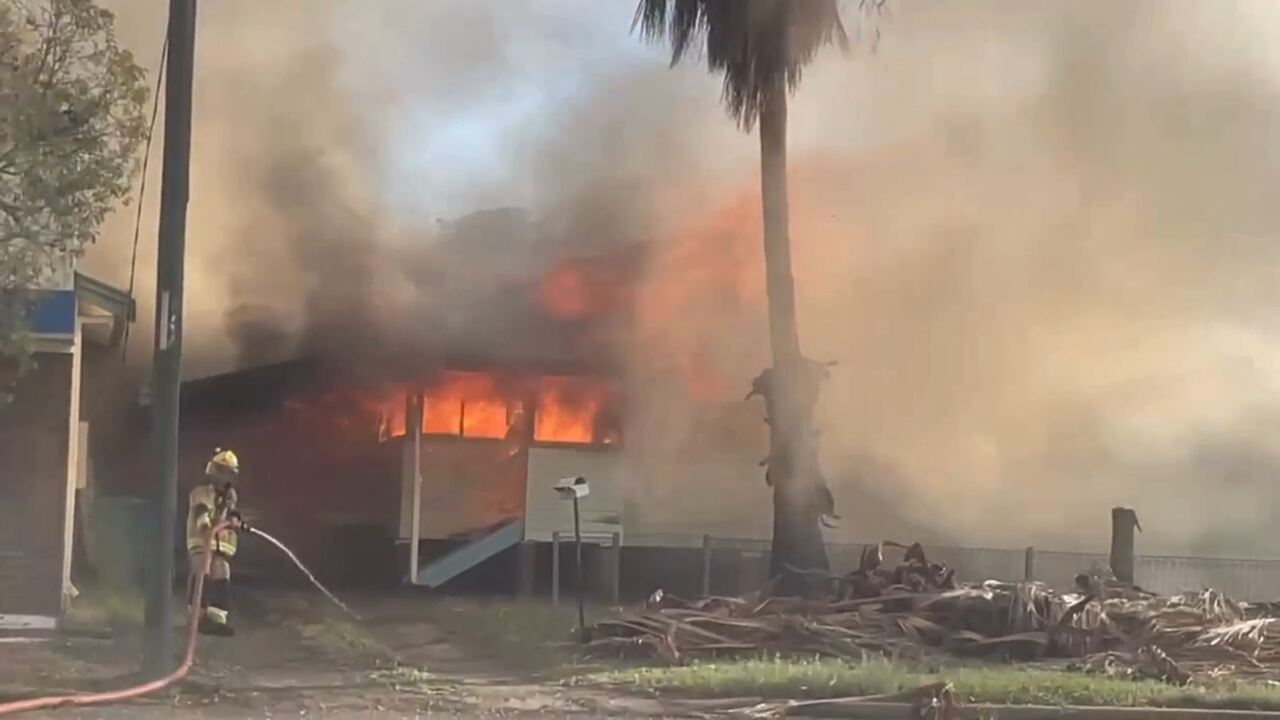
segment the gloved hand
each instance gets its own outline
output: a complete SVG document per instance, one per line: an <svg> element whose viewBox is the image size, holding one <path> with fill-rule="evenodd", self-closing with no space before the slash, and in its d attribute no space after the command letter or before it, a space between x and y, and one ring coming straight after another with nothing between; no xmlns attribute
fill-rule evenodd
<svg viewBox="0 0 1280 720"><path fill-rule="evenodd" d="M238 511L233 511L228 514L228 519L231 523L232 527L240 530L249 531L251 528L243 519L241 515Z"/></svg>

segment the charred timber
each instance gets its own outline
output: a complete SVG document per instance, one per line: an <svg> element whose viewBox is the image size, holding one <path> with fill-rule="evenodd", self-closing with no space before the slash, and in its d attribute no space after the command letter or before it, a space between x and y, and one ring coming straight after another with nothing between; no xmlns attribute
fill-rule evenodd
<svg viewBox="0 0 1280 720"><path fill-rule="evenodd" d="M829 518L835 518L834 499L819 463L818 434L814 426L814 414L821 384L830 376L829 368L834 364L802 358L790 369L792 377L785 377L777 368L767 368L755 378L747 398L761 396L765 403L765 420L769 428L770 454L762 463L766 468L765 481L774 493L774 522L769 574L777 580L776 591L783 596L811 597L821 592L821 583L816 579L829 570L821 528Z"/></svg>

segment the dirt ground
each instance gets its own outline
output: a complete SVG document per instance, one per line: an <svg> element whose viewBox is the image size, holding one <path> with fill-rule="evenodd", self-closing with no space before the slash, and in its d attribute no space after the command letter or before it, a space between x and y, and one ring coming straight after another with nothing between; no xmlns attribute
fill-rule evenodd
<svg viewBox="0 0 1280 720"><path fill-rule="evenodd" d="M484 623L488 612L483 604L453 615L441 606L461 602L420 595L366 595L345 598L362 619L349 620L316 593L258 591L237 596L235 638L200 638L196 669L179 688L130 704L27 715L63 718L278 718L451 717L468 718L669 717L677 714L657 702L573 686L539 672L539 655L555 656L535 643L501 649L468 647L466 626ZM37 643L0 643L0 700L67 691L82 691L122 687L137 668L140 644L135 633L116 631L111 638L65 637ZM527 657L498 657L503 654L526 653Z"/></svg>

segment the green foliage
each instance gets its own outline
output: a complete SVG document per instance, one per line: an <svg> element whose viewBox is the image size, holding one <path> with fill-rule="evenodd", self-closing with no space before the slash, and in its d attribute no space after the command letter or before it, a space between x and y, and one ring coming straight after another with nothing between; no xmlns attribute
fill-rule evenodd
<svg viewBox="0 0 1280 720"><path fill-rule="evenodd" d="M729 112L746 131L751 129L769 93L779 86L794 90L800 81L804 68L824 45L835 43L844 48L847 44L847 36L841 20L838 0L641 0L637 8L635 23L644 37L651 40L670 39L673 66L692 51L705 57L710 72L724 74L723 97Z"/></svg>
<svg viewBox="0 0 1280 720"><path fill-rule="evenodd" d="M19 291L48 284L93 242L107 213L128 196L139 162L137 151L147 132L145 108L149 95L142 68L135 63L132 54L118 45L114 32L114 15L91 0L6 0L0 4L0 291L7 297L0 304L0 355L19 358L26 354L19 332L26 305Z"/></svg>

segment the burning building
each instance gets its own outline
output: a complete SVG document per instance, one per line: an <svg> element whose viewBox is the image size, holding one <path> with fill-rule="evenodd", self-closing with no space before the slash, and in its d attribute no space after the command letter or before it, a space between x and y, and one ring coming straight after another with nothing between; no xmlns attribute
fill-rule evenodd
<svg viewBox="0 0 1280 720"><path fill-rule="evenodd" d="M629 317L629 277L643 260L641 247L627 247L620 251L559 262L530 278L514 276L488 291L503 303L486 302L452 317L454 327L485 327L460 341L444 327L410 348L357 347L350 354L323 353L189 381L183 386L182 468L202 468L202 457L216 447L234 447L245 465L245 506L252 518L313 559L330 578L355 582L413 578L433 587L521 542L548 542L556 531L571 532L570 517L551 491L555 481L570 474L589 476L594 490L584 505L583 529L590 537L613 543L624 531L622 494L617 484L627 430L624 426L625 384L612 344ZM421 544L423 562L415 564L415 537Z"/></svg>
<svg viewBox="0 0 1280 720"><path fill-rule="evenodd" d="M198 483L207 457L217 447L235 448L243 464L243 502L248 517L296 550L327 582L401 583L415 575L422 584L466 587L472 580L516 582L516 559L533 556L538 566L549 565L552 533L572 531L572 515L550 488L561 477L585 475L593 488L583 507L587 537L603 546L620 540L630 583L650 591L638 568L658 567L669 588L673 545L691 548L685 573L697 582L702 534L768 539L770 499L758 464L768 450L761 409L741 399L759 360L743 349L755 340L731 312L754 290L729 261L724 272L700 272L723 261L723 234L754 210L745 200L667 245L562 243L501 236L502 212L468 219L475 226L396 260L400 276L366 282L357 263L327 262L305 304L305 332L295 346L274 315L249 305L227 310L227 328L241 354L238 370L187 380L182 387L180 493ZM96 491L103 497L145 497L151 489L144 411L132 442L111 443L111 456L97 457ZM274 553L247 553L237 566L241 578L295 576ZM690 316L713 317L732 341L689 333ZM385 301L401 278L416 284L401 305ZM678 493L690 484L740 488L732 493ZM588 552L588 564L605 560L611 553ZM253 302L263 302L271 289L261 288ZM727 363L744 376L721 372Z"/></svg>

